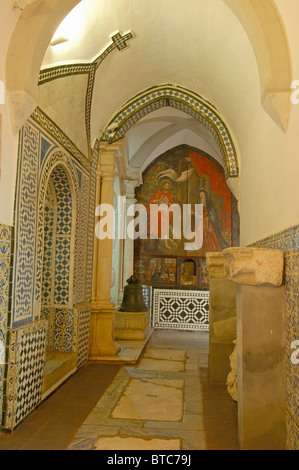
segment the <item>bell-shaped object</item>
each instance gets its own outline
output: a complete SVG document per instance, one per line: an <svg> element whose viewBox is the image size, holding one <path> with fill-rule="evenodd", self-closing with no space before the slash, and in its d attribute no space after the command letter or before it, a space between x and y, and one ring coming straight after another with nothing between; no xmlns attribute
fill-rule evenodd
<svg viewBox="0 0 299 470"><path fill-rule="evenodd" d="M149 310L145 303L142 290L142 286L137 278L133 275L127 280L127 284L124 288L124 294L122 303L119 309L120 312L144 312Z"/></svg>

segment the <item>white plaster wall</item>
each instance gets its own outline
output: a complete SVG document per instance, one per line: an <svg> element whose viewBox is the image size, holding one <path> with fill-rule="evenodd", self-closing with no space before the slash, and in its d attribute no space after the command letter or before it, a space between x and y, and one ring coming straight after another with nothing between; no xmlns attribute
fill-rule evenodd
<svg viewBox="0 0 299 470"><path fill-rule="evenodd" d="M13 211L15 190L16 172L18 145L18 134L13 134L10 117L7 94L5 97L5 104L0 104L0 112L2 115L2 144L0 166L1 170L0 187L0 224L13 225ZM0 63L0 79L4 84L6 89L6 55L11 35L21 12L12 8L12 2L8 1L2 1L0 8L0 42L1 46Z"/></svg>
<svg viewBox="0 0 299 470"><path fill-rule="evenodd" d="M39 98L38 102L39 106L75 144L86 156L88 153L88 148L85 117L86 93L88 81L87 74L80 74L61 78L57 80L53 80L39 86Z"/></svg>
<svg viewBox="0 0 299 470"><path fill-rule="evenodd" d="M246 245L290 227L299 223L299 105L293 105L287 134L279 129L265 113L262 108L257 106L255 111L248 115L246 127L247 139L245 135L239 141L242 156L241 193L240 209L241 215L241 244ZM286 29L291 53L293 69L293 79L299 79L299 57L298 52L299 32L298 28L299 4L298 0L275 0Z"/></svg>

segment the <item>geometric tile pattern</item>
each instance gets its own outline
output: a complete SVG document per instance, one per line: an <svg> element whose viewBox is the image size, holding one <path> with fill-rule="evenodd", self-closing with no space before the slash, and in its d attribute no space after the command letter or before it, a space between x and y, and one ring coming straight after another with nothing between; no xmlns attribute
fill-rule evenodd
<svg viewBox="0 0 299 470"><path fill-rule="evenodd" d="M89 355L89 346L90 324L91 308L90 304L86 303L76 307L77 312L78 324L78 335L77 354L78 352L77 368L82 367L88 361Z"/></svg>
<svg viewBox="0 0 299 470"><path fill-rule="evenodd" d="M89 224L88 226L89 209L88 205L89 201L89 189L90 179L87 175L83 174L82 177L81 187L80 210L81 217L80 220L78 240L77 258L76 277L76 303L81 303L85 302L86 290L85 286L87 271L86 255L87 253L88 236Z"/></svg>
<svg viewBox="0 0 299 470"><path fill-rule="evenodd" d="M11 231L10 227L0 224L0 421L1 423L2 409L3 385L4 376L5 358L6 338L7 328L8 304L9 292L10 270L11 239Z"/></svg>
<svg viewBox="0 0 299 470"><path fill-rule="evenodd" d="M166 328L185 330L204 331L209 331L209 291L199 291L160 289L154 289L153 304L153 327L161 329Z"/></svg>
<svg viewBox="0 0 299 470"><path fill-rule="evenodd" d="M68 306L70 299L70 290L74 286L70 285L71 265L71 255L72 233L72 199L67 176L64 169L60 164L52 170L51 177L56 195L56 215L55 248L55 253L54 260L55 266L53 292L54 290L54 304L57 306Z"/></svg>
<svg viewBox="0 0 299 470"><path fill-rule="evenodd" d="M78 213L79 201L78 174L72 161L61 151L50 154L44 163L41 172L38 199L38 206L37 210L38 214L37 241L36 269L35 284L35 304L41 305L41 297L43 270L43 252L44 234L44 221L46 194L50 185L55 209L55 220L53 226L55 229L53 234L55 241L53 244L53 260L59 241L60 243L60 262L64 263L63 256L68 256L67 252L68 248L63 248L62 232L64 234L64 217L69 227L70 223L68 214L70 201L70 190L74 199L74 211L77 217L73 217L72 234L77 237L79 220ZM60 185L53 178L58 171L64 178L63 182L68 184L68 188L64 188L66 194L64 195ZM60 210L57 210L57 199L56 190L54 183L59 185L57 191L60 195ZM52 284L60 281L55 274L54 268L51 274L53 278ZM70 184L64 172L68 174L73 187L71 191L69 187ZM71 271L71 277L74 278L75 266ZM65 274L60 264L58 268L64 276ZM75 262L76 257L74 253L72 264L76 263ZM65 307L65 303L57 306ZM57 215L60 219L57 225ZM69 244L65 239L65 244ZM60 227L59 232L57 228ZM61 288L62 284L58 286Z"/></svg>
<svg viewBox="0 0 299 470"><path fill-rule="evenodd" d="M252 245L260 248L279 249L284 251L284 281L286 290L285 311L286 343L286 370L287 368L286 385L287 417L287 446L289 450L299 450L299 369L298 365L294 365L291 360L291 355L293 351L290 347L293 341L299 340L299 226L293 226L293 227L274 235L259 241Z"/></svg>
<svg viewBox="0 0 299 470"><path fill-rule="evenodd" d="M3 410L8 429L12 429L38 402L41 396L42 366L43 347L55 348L66 351L77 351L79 335L79 323L78 312L75 306L76 284L76 251L81 221L86 222L86 202L91 195L88 183L90 175L86 169L86 161L68 138L41 110L36 110L20 131L18 171L15 210L14 231L0 226L0 339L5 337L8 326L6 318L10 318L7 347L10 362L6 367L4 374L6 406ZM80 255L80 262L92 269L92 237L89 233L90 221L87 229L80 232L80 247L88 247L89 257ZM87 319L89 313L83 314L80 349L83 363L86 359L87 337L85 329L84 314ZM79 285L86 287L81 289L81 299L85 300L87 291L91 293L91 278L89 272L86 279L78 279ZM9 278L10 268L10 242L13 242L11 257L13 261L11 284ZM61 303L54 304L53 281L56 277L56 301ZM53 260L56 253L58 261L53 270ZM59 205L59 211L53 211L54 203ZM50 244L54 237L57 250ZM0 380L0 396L2 392L3 380ZM0 379L4 368L0 367ZM80 188L78 181L83 182ZM73 261L70 265L71 253ZM13 300L8 304L9 297ZM19 379L23 382L21 387Z"/></svg>
<svg viewBox="0 0 299 470"><path fill-rule="evenodd" d="M55 320L54 339L54 350L62 352L73 352L73 342L75 330L75 322L74 309L60 309L56 308Z"/></svg>
<svg viewBox="0 0 299 470"><path fill-rule="evenodd" d="M33 313L32 294L32 288L34 284L35 267L36 239L35 235L36 229L36 210L38 178L38 171L39 167L38 156L39 134L37 130L27 124L23 129L23 137L21 140L21 153L22 157L19 161L19 181L16 205L15 234L14 272L13 299L13 316L14 322L22 321L31 318Z"/></svg>
<svg viewBox="0 0 299 470"><path fill-rule="evenodd" d="M85 301L90 303L92 294L92 284L93 262L94 238L95 223L95 219L94 215L95 213L96 195L96 170L98 165L99 155L99 140L96 140L93 150L92 163L92 170L90 178L89 193L89 203L88 224L87 247L86 279L85 286Z"/></svg>
<svg viewBox="0 0 299 470"><path fill-rule="evenodd" d="M55 211L55 205L56 205L54 188L49 183L46 198L44 212L44 237L43 258L42 283L41 302L42 308L49 307L53 304L53 291L52 280L53 276L52 274L53 258L54 236L54 231L55 227L54 223Z"/></svg>
<svg viewBox="0 0 299 470"><path fill-rule="evenodd" d="M41 399L44 369L45 362L47 325L46 321L40 321L31 326L22 327L11 331L11 341L10 354L8 367L6 400L6 411L4 427L12 430L37 406Z"/></svg>
<svg viewBox="0 0 299 470"><path fill-rule="evenodd" d="M113 126L114 131L110 130L104 132L101 136L101 141L113 142L121 139L132 126L149 113L166 106L178 109L192 116L208 129L215 139L222 155L225 173L227 178L238 177L239 171L237 157L235 147L232 138L228 129L214 106L195 93L178 86L167 85L153 87L149 89L129 100L113 118L109 123L107 127Z"/></svg>
<svg viewBox="0 0 299 470"><path fill-rule="evenodd" d="M142 291L145 304L150 311L151 311L152 295L152 288L149 286L142 286Z"/></svg>

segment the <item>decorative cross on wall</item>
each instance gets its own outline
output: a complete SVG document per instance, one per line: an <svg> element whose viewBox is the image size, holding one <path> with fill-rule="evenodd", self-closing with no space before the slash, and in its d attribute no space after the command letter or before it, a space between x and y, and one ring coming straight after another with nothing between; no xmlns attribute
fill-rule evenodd
<svg viewBox="0 0 299 470"><path fill-rule="evenodd" d="M123 36L118 32L119 33L114 34L111 38L113 42L116 46L118 50L121 50L128 46L127 45L126 41L132 37L132 35L133 34L129 33Z"/></svg>

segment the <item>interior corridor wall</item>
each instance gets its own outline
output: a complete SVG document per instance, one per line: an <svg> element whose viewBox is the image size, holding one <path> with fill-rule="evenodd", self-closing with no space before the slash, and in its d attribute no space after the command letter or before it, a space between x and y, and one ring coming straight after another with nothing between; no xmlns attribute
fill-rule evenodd
<svg viewBox="0 0 299 470"><path fill-rule="evenodd" d="M299 105L291 103L291 111L288 129L286 133L270 119L261 107L256 104L255 110L247 114L246 125L244 120L241 124L246 132L246 137L238 140L242 157L240 207L241 229L241 246L254 246L273 249L280 249L284 251L285 263L284 281L286 285L285 315L286 319L286 367L287 371L286 384L287 408L286 420L287 430L287 448L299 450L299 365L292 362L293 342L299 340L299 199L299 136L298 132L299 122ZM293 80L299 79L299 62L297 49L298 39L298 30L296 20L299 15L299 4L295 1L286 2L279 0L275 0L278 5L287 31L293 66Z"/></svg>

